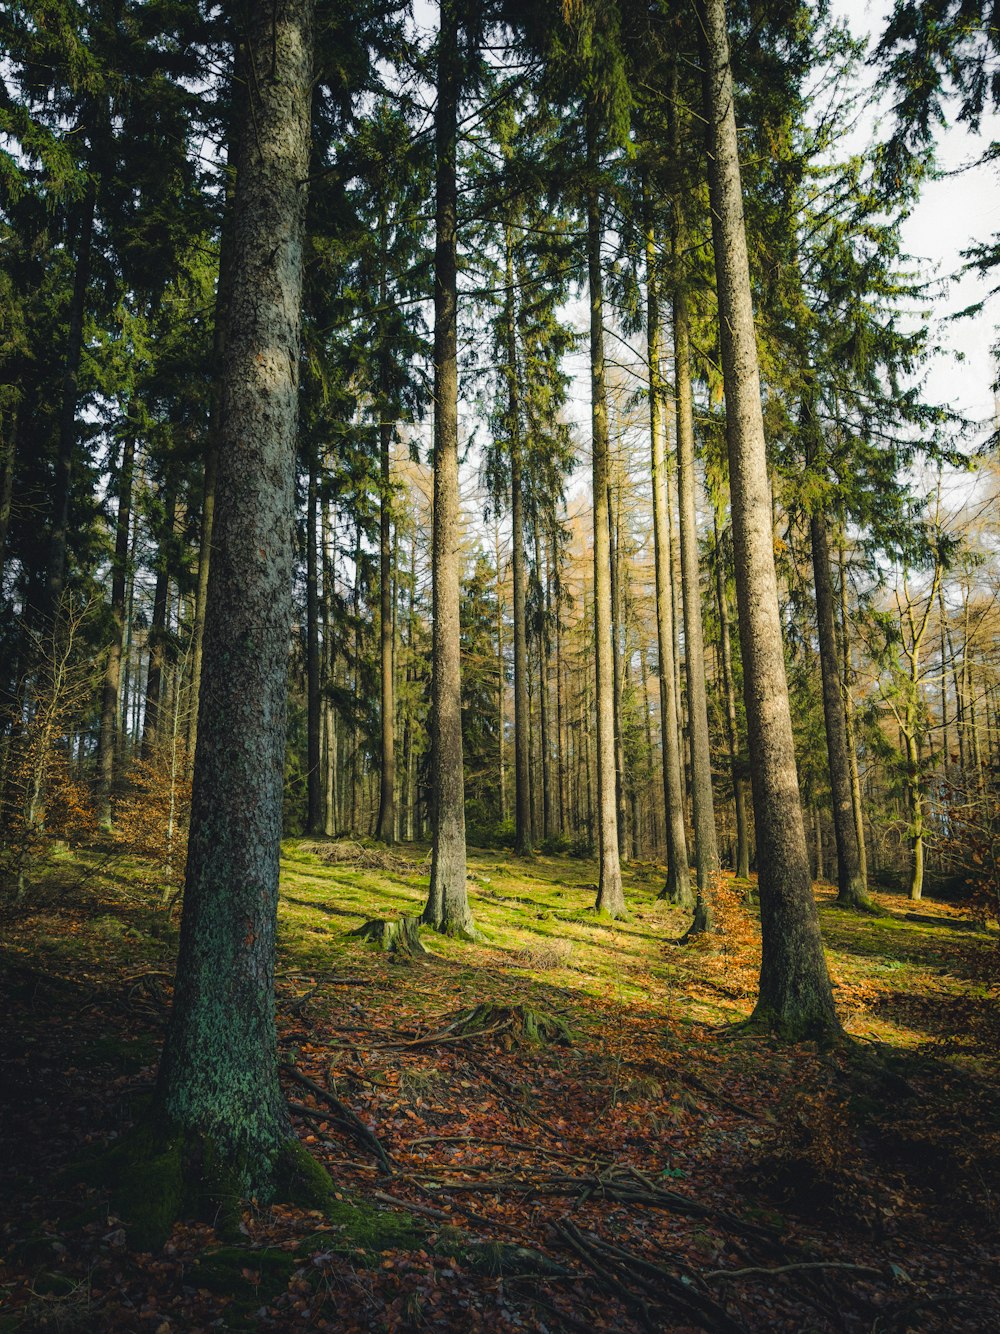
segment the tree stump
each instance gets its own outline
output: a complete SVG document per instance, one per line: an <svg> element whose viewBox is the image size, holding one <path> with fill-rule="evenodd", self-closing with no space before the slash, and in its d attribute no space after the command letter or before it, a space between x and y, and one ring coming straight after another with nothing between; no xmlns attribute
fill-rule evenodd
<svg viewBox="0 0 1000 1334"><path fill-rule="evenodd" d="M420 918L413 916L404 916L397 919L371 919L349 934L372 942L383 951L408 955L423 954L428 953L419 936Z"/></svg>

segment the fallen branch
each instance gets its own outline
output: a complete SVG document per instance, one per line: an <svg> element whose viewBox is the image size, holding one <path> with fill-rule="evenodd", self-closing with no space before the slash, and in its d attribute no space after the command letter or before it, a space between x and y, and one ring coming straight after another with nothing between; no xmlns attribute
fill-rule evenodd
<svg viewBox="0 0 1000 1334"><path fill-rule="evenodd" d="M288 1063L282 1063L280 1069L296 1082L331 1107L347 1126L355 1139L375 1157L383 1171L388 1175L392 1174L392 1161L380 1141L349 1106L304 1074L295 1065Z"/></svg>
<svg viewBox="0 0 1000 1334"><path fill-rule="evenodd" d="M822 1270L843 1270L856 1272L872 1277L884 1277L883 1271L873 1267L838 1261L810 1261L808 1262L796 1262L774 1267L751 1267L729 1270L716 1270L704 1272L702 1277L707 1280L727 1279L732 1280L752 1276L765 1276L769 1277L799 1271Z"/></svg>

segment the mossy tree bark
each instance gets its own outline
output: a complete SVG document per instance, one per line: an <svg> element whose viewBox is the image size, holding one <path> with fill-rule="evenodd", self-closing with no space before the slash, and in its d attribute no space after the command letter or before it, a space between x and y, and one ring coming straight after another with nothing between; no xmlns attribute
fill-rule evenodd
<svg viewBox="0 0 1000 1334"><path fill-rule="evenodd" d="M161 1131L200 1143L219 1176L245 1196L269 1199L292 1136L278 1078L273 982L284 760L288 641L292 610L292 542L304 221L309 154L314 0L254 0L247 13L249 131L241 137L236 188L233 285L223 375L223 402L213 555L208 592L199 726L184 903L174 1001L153 1106Z"/></svg>
<svg viewBox="0 0 1000 1334"><path fill-rule="evenodd" d="M596 111L587 107L588 160L587 217L590 312L590 358L592 401L592 472L594 544L594 614L595 620L597 791L597 838L599 857L597 909L617 918L626 912L620 866L617 822L613 654L611 606L609 472L609 437L605 379L603 278L601 264L602 221L597 177L598 165Z"/></svg>
<svg viewBox="0 0 1000 1334"><path fill-rule="evenodd" d="M647 330L655 575L655 598L659 667L661 734L667 844L667 875L663 895L684 908L692 903L684 813L684 792L681 774L674 677L676 671L673 648L673 635L665 474L666 469L663 414L664 388L662 377L660 315L654 228L649 220L646 229Z"/></svg>
<svg viewBox="0 0 1000 1334"><path fill-rule="evenodd" d="M753 1022L791 1038L829 1038L839 1033L813 896L797 777L779 614L768 477L726 19L725 0L699 0L710 194L719 305L737 592L757 844L763 949L759 992Z"/></svg>
<svg viewBox="0 0 1000 1334"><path fill-rule="evenodd" d="M432 568L433 598L431 763L432 767L432 858L430 890L422 921L443 933L470 937L475 932L467 892L461 696L460 632L461 525L458 468L457 246L457 115L461 81L458 0L443 0L437 59L435 307L434 356L434 498Z"/></svg>

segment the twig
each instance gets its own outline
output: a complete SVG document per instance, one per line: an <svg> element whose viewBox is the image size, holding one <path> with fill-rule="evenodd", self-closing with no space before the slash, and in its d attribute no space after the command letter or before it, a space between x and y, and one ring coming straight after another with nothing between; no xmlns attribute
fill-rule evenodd
<svg viewBox="0 0 1000 1334"><path fill-rule="evenodd" d="M323 1088L292 1064L285 1062L280 1067L289 1077L329 1105L349 1126L351 1132L355 1139L372 1153L386 1174L392 1174L392 1161L379 1140L350 1107L328 1090Z"/></svg>
<svg viewBox="0 0 1000 1334"><path fill-rule="evenodd" d="M838 1261L817 1261L813 1262L796 1262L774 1267L748 1267L739 1269L706 1271L701 1275L705 1280L724 1279L730 1280L750 1276L771 1276L800 1271L836 1269L856 1272L875 1277L884 1277L882 1271L873 1267Z"/></svg>

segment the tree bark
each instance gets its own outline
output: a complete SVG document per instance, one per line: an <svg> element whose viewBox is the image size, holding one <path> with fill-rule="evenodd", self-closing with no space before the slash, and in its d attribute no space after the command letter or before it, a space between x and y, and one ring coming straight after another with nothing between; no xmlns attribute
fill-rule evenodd
<svg viewBox="0 0 1000 1334"><path fill-rule="evenodd" d="M825 516L817 511L811 515L810 530L817 614L818 639L821 668L825 725L831 786L834 830L837 853L838 885L838 902L841 906L869 910L872 906L861 873L861 863L853 807L850 771L847 747L846 722L837 649L833 594Z"/></svg>
<svg viewBox="0 0 1000 1334"><path fill-rule="evenodd" d="M726 707L726 726L734 800L736 832L735 874L742 879L749 878L749 838L744 780L739 770L739 740L729 620L729 607L726 589L726 577L720 550L717 518L715 524L716 556L716 596L720 627L720 646L723 682Z"/></svg>
<svg viewBox="0 0 1000 1334"><path fill-rule="evenodd" d="M155 750L160 722L162 692L166 651L167 622L172 546L176 513L176 486L171 478L165 485L165 520L158 548L153 608L148 634L149 656L147 672L141 753L143 759L149 759Z"/></svg>
<svg viewBox="0 0 1000 1334"><path fill-rule="evenodd" d="M254 0L247 17L249 130L241 140L236 198L233 288L223 376L223 405L213 558L209 579L201 700L180 946L174 1000L154 1101L160 1121L212 1149L200 1155L203 1173L217 1172L229 1190L264 1201L272 1197L291 1138L286 1104L278 1082L273 979L285 745L288 646L292 614L293 527L303 247L312 83L313 0Z"/></svg>
<svg viewBox="0 0 1000 1334"><path fill-rule="evenodd" d="M603 278L601 264L602 221L596 172L598 168L596 112L591 106L587 111L588 159L587 217L590 312L590 358L592 401L592 474L594 550L594 582L597 784L597 837L599 856L599 879L596 909L613 917L624 916L625 905L620 866L616 808L613 650L611 617L609 477L609 438L605 379Z"/></svg>
<svg viewBox="0 0 1000 1334"><path fill-rule="evenodd" d="M73 464L78 438L77 411L79 396L79 373L83 344L83 331L91 265L97 187L91 183L82 203L63 377L57 452L53 485L52 526L50 535L45 602L48 616L56 616L64 588Z"/></svg>
<svg viewBox="0 0 1000 1334"><path fill-rule="evenodd" d="M320 538L319 513L319 462L316 448L312 446L309 450L305 544L306 568L306 661L307 693L307 832L314 835L322 833L324 828L321 755L322 711L320 642L319 544Z"/></svg>
<svg viewBox="0 0 1000 1334"><path fill-rule="evenodd" d="M423 921L443 933L468 937L475 932L467 894L461 699L460 631L461 527L458 466L457 243L457 114L461 80L459 40L458 0L442 0L437 62L436 165L436 212L434 370L434 502L432 556L433 609L431 766L433 791L431 883Z"/></svg>
<svg viewBox="0 0 1000 1334"><path fill-rule="evenodd" d="M125 628L126 595L136 434L132 408L130 404L122 446L122 458L118 480L118 503L115 552L112 570L111 608L112 620L112 636L102 689L102 705L97 757L99 818L106 827L111 823L111 795L118 755L118 716Z"/></svg>
<svg viewBox="0 0 1000 1334"><path fill-rule="evenodd" d="M379 805L375 838L390 845L396 839L396 819L394 644L394 606L392 592L392 525L391 448L394 430L389 399L389 349L385 346L379 351L382 359L379 416L380 478L379 510L380 520L380 737L380 782ZM380 283L380 304L384 309L387 302L385 221L383 216L380 227L380 246L383 258L383 272Z"/></svg>
<svg viewBox="0 0 1000 1334"><path fill-rule="evenodd" d="M514 293L513 242L508 233L507 242L506 285L507 317L506 321L508 401L511 437L511 489L514 680L515 854L528 857L532 851L532 827L529 734L528 661L527 638L527 581L524 510L523 443L521 436L521 420Z"/></svg>
<svg viewBox="0 0 1000 1334"><path fill-rule="evenodd" d="M676 273L673 300L679 526L685 647L685 662L692 769L692 798L697 882L695 912L689 936L714 928L709 893L719 869L712 785L710 742L707 711L706 668L702 628L700 574L697 539L695 495L695 449L687 297L682 277ZM681 263L679 238L674 234L674 267Z"/></svg>
<svg viewBox="0 0 1000 1334"><path fill-rule="evenodd" d="M759 1025L792 1038L828 1038L839 1033L813 895L797 777L780 624L764 434L724 0L699 0L712 224L718 289L739 619L757 844L763 949L759 995L752 1019Z"/></svg>

